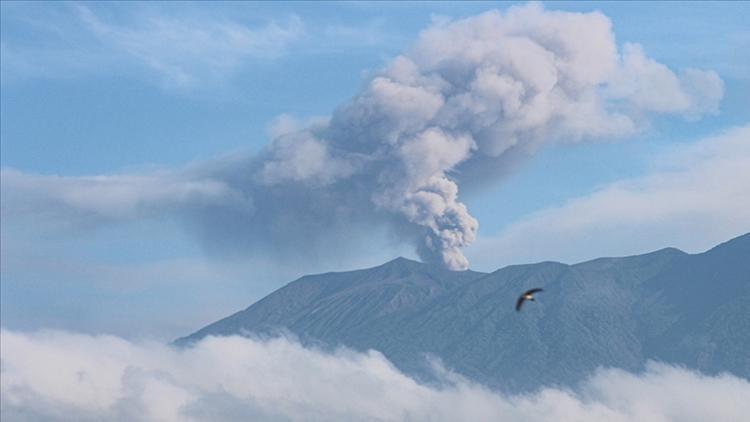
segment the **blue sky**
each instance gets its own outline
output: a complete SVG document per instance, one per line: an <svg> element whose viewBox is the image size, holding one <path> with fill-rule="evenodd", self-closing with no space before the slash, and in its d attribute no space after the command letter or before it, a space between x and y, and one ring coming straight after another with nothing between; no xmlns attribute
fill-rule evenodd
<svg viewBox="0 0 750 422"><path fill-rule="evenodd" d="M422 31L441 20L455 21L495 9L506 11L512 3L306 3L2 3L1 157L4 179L20 180L12 191L3 184L2 265L2 326L21 329L48 327L171 339L245 306L301 274L376 265L397 255L417 256L412 245L378 225L352 233L354 247L320 249L306 259L293 259L271 240L263 254L216 254L214 244L202 242L191 225L169 213L120 215L116 210L102 218L89 218L84 211L72 219L32 201L33 212L20 212L31 193L16 187L50 183L50 176L70 177L168 174L215 160L260 153L268 144L281 115L304 122L329 116L357 94L397 56L409 50ZM647 57L675 72L692 67L715 72L724 86L717 112L694 117L665 113L650 115L636 133L588 142L548 144L503 177L460 191L460 198L480 225L476 242L465 250L473 269L492 270L505 265L549 258L572 262L604 255L623 255L672 245L694 252L750 230L747 218L720 212L745 199L741 184L749 176L741 161L726 163L726 158L746 159L750 74L750 44L750 5L740 2L712 3L557 2L543 5L547 11L588 12L598 10L611 21L616 47L639 43ZM690 196L680 180L705 180L706 198L717 207L686 216L654 207L651 220L641 218L642 208L623 206L625 217L603 209L644 193L656 198ZM595 233L568 222L572 213L593 224ZM726 176L733 190L710 184ZM539 238L551 232L557 237L549 243ZM115 194L103 188L101 201ZM654 221L670 221L654 231ZM214 185L199 187L210 195ZM158 176L143 185L160 182Z"/></svg>

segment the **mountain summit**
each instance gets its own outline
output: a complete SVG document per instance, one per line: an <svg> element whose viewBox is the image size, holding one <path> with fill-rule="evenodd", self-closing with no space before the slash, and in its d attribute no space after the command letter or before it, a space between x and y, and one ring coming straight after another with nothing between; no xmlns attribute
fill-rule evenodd
<svg viewBox="0 0 750 422"><path fill-rule="evenodd" d="M577 382L601 365L637 371L649 358L679 364L711 373L727 371L750 379L750 265L750 232L703 253L693 255L671 248L637 256L597 259L573 265L551 262L509 266L488 274L470 271L451 271L401 258L371 269L305 276L281 288L246 309L176 341L177 345L186 345L208 335L274 335L282 331L292 333L305 342L335 346L344 345L359 350L378 349L404 371L417 376L427 376L426 356L437 356L448 367L468 377L497 388L520 391L552 383L569 384ZM514 308L518 294L533 287L542 287L545 292L534 306L517 313Z"/></svg>
<svg viewBox="0 0 750 422"><path fill-rule="evenodd" d="M395 315L408 314L458 287L487 274L473 271L452 271L400 257L379 266L362 270L305 276L281 288L246 309L212 324L185 338L177 340L176 344L183 344L210 335L229 335L241 333L277 333L281 329L290 331L305 339L331 340L337 343L370 347L369 334L376 322Z"/></svg>

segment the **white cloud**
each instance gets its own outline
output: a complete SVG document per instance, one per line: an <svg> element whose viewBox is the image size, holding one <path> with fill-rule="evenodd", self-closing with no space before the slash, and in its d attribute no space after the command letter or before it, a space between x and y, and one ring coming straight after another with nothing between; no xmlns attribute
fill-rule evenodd
<svg viewBox="0 0 750 422"><path fill-rule="evenodd" d="M241 202L246 206L250 206L239 192L233 190L220 180L196 177L176 172L165 171L142 174L103 175L86 177L46 176L25 173L4 167L0 172L5 201L2 206L3 215L48 215L62 220L80 218L90 223L92 219L117 220L147 217L178 209L186 209L200 204Z"/></svg>
<svg viewBox="0 0 750 422"><path fill-rule="evenodd" d="M512 263L554 259L566 262L575 262L602 256L620 256L673 246L692 252L702 251L728 239L750 231L750 125L731 129L719 135L680 148L659 159L649 174L629 180L619 181L603 187L586 196L571 199L561 206L539 211L512 224L495 237L479 239L471 255L476 262L486 263L494 267L501 261Z"/></svg>
<svg viewBox="0 0 750 422"><path fill-rule="evenodd" d="M277 20L270 19L250 25L232 16L210 13L195 14L186 9L140 6L120 10L75 3L49 8L42 13L33 7L18 7L8 12L15 31L9 30L1 45L3 61L3 82L37 77L56 78L70 78L105 72L110 75L123 72L144 76L165 88L184 91L209 87L217 88L254 60L272 60L286 54L292 46L303 38L305 26L296 14ZM31 36L17 37L18 28L27 31ZM107 13L114 10L120 13Z"/></svg>
<svg viewBox="0 0 750 422"><path fill-rule="evenodd" d="M684 70L677 75L664 65L646 57L642 47L636 44L624 44L622 56L622 64L614 77L615 82L607 87L609 97L626 99L641 110L662 113L680 112L689 117L718 113L718 104L723 95L723 83L716 72L689 68Z"/></svg>
<svg viewBox="0 0 750 422"><path fill-rule="evenodd" d="M385 19L373 18L341 24L330 16L320 20L316 13L304 18L292 13L276 13L270 18L267 8L227 7L219 8L198 4L187 7L159 4L143 4L125 7L80 2L56 5L43 10L27 5L17 5L2 12L8 15L9 26L0 43L3 83L34 78L77 78L100 74L114 75L123 72L141 77L170 90L185 92L210 88L212 95L235 75L260 61L268 62L291 54L332 54L367 49L374 55L380 55L385 46L401 45L408 41L398 34L399 28L389 28Z"/></svg>
<svg viewBox="0 0 750 422"><path fill-rule="evenodd" d="M82 5L77 5L82 20L101 42L108 46L109 50L129 56L162 76L165 83L177 87L184 87L215 78L217 73L223 75L237 69L245 58L252 57L276 58L290 43L302 36L303 28L301 20L295 15L283 24L272 21L258 28L251 28L227 19L192 19L171 17L166 15L151 15L141 19L137 24L125 26L106 22Z"/></svg>
<svg viewBox="0 0 750 422"><path fill-rule="evenodd" d="M237 337L207 338L190 349L178 350L156 343L134 343L110 336L95 336L49 331L26 333L2 330L1 409L3 420L158 420L162 421L239 420L296 420L357 421L361 420L504 421L629 421L650 422L718 420L730 422L744 420L750 411L750 382L730 375L710 376L653 362L640 374L611 369L600 370L575 389L545 388L530 394L510 395L496 392L451 373L442 371L442 385L422 385L401 373L377 351L362 353L341 349L330 353L307 348L283 338L262 341Z"/></svg>

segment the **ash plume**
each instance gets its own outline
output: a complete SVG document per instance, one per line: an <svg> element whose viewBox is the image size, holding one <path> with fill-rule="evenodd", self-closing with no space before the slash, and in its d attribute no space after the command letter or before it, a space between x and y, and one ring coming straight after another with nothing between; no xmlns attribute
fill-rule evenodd
<svg viewBox="0 0 750 422"><path fill-rule="evenodd" d="M676 73L645 55L641 46L629 43L618 49L609 19L600 13L576 13L548 11L536 3L453 21L436 19L407 51L395 58L355 96L326 119L302 125L283 118L273 130L270 144L257 156L212 160L164 175L148 176L169 179L175 190L158 196L148 182L138 186L147 193L128 192L129 208L149 214L179 211L208 242L257 249L272 244L277 252L301 254L317 245L328 245L375 227L387 227L401 239L414 243L421 258L458 271L469 267L462 250L475 240L479 223L460 200L460 185L477 189L492 183L548 143L589 141L634 135L647 126L650 114L679 114L690 120L717 111L724 87L716 72L690 69ZM78 195L74 204L59 197L80 184L78 178L58 178L33 185L57 206L110 217L101 197L90 204Z"/></svg>
<svg viewBox="0 0 750 422"><path fill-rule="evenodd" d="M422 260L441 262L450 269L465 269L469 265L461 250L475 240L478 224L458 198L459 186L453 174L482 161L495 161L517 149L529 155L546 142L570 142L634 134L639 128L644 112L696 114L715 110L723 89L717 74L692 69L679 76L657 62L646 58L640 47L628 44L621 53L617 50L609 19L598 13L582 14L544 11L538 4L509 9L508 13L492 12L454 22L438 22L422 33L413 48L397 57L350 102L337 110L328 123L277 137L270 147L259 171L261 183L270 186L297 183L328 186L356 180L368 189L368 205L396 220L415 226L414 234Z"/></svg>

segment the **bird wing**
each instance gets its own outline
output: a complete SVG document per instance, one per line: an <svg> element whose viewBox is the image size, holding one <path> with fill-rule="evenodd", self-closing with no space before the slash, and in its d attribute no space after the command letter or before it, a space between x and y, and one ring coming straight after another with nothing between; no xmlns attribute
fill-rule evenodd
<svg viewBox="0 0 750 422"><path fill-rule="evenodd" d="M532 295L538 292L542 292L544 290L541 288L534 288L525 292L524 294L532 294Z"/></svg>
<svg viewBox="0 0 750 422"><path fill-rule="evenodd" d="M516 309L517 312L520 311L522 305L525 300L524 296L523 295L518 298L515 309Z"/></svg>

